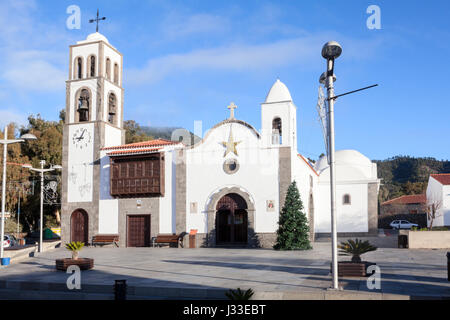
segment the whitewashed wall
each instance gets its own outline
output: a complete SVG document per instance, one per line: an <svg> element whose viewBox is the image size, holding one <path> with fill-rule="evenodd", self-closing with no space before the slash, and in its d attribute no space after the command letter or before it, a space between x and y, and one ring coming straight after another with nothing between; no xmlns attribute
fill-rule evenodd
<svg viewBox="0 0 450 320"><path fill-rule="evenodd" d="M368 232L368 187L367 183L348 183L344 184L337 184L336 189L337 230L339 232ZM330 189L329 182L322 183L320 181L315 196L320 200L315 202L315 216L314 220L315 224L315 232L320 233L327 233L331 232L331 218ZM351 205L343 205L343 196L348 193L351 197Z"/></svg>
<svg viewBox="0 0 450 320"><path fill-rule="evenodd" d="M430 176L428 183L426 194L427 196L427 204L436 203L442 203L436 214L436 217L433 222L433 226L437 227L440 226L450 226L450 186L445 186L432 177ZM431 221L427 215L427 225L430 226Z"/></svg>
<svg viewBox="0 0 450 320"><path fill-rule="evenodd" d="M186 205L187 211L186 219L187 223L186 230L196 229L201 233L207 232L207 219L205 211L210 197L224 187L238 187L246 191L255 203L255 232L275 232L277 228L279 205L278 155L278 148L261 149L261 142L252 130L239 123L228 123L211 130L202 143L193 148L186 151L187 173L187 201ZM233 135L235 141L242 141L237 145L238 157L231 152L224 158L225 147L220 143L228 140L231 126ZM232 158L238 159L240 167L236 173L230 175L224 172L223 167L224 160ZM266 200L275 200L275 209L272 213L266 211ZM190 202L196 202L198 206L198 213L190 213Z"/></svg>
<svg viewBox="0 0 450 320"><path fill-rule="evenodd" d="M92 202L93 173L93 163L94 159L93 155L94 149L94 123L88 123L86 124L69 125L69 142L68 173L68 202ZM79 128L88 130L91 135L91 142L88 148L79 149L74 146L73 137L76 130L81 129Z"/></svg>
<svg viewBox="0 0 450 320"><path fill-rule="evenodd" d="M443 206L442 210L443 220L443 225L446 226L450 226L450 186L446 185L444 186L443 187Z"/></svg>
<svg viewBox="0 0 450 320"><path fill-rule="evenodd" d="M120 129L106 125L105 126L105 143L104 147L112 147L121 145L122 139L122 132Z"/></svg>
<svg viewBox="0 0 450 320"><path fill-rule="evenodd" d="M99 234L119 234L118 227L118 217L119 213L118 204L118 199L113 199L111 200L100 200L99 207L99 231L98 229Z"/></svg>
<svg viewBox="0 0 450 320"><path fill-rule="evenodd" d="M174 233L176 229L175 228L176 221L175 218L175 207L174 203L175 199L175 184L174 177L175 179L174 168L174 155L173 151L167 151L164 153L165 159L165 192L164 197L159 197L159 233Z"/></svg>
<svg viewBox="0 0 450 320"><path fill-rule="evenodd" d="M303 203L304 208L304 212L308 218L309 208L309 201L310 193L313 192L313 200L315 204L316 200L316 195L314 194L316 186L318 181L318 177L310 167L305 162L298 154L294 153L292 155L292 180L295 180L300 193L300 196ZM312 179L312 185L312 189L310 185L310 179ZM313 207L316 208L314 204Z"/></svg>

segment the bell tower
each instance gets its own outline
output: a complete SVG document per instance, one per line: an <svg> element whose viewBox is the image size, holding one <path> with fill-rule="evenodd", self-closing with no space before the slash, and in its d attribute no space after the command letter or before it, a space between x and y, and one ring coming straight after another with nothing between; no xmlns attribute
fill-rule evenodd
<svg viewBox="0 0 450 320"><path fill-rule="evenodd" d="M262 114L261 124L263 144L266 147L289 146L295 153L297 149L297 128L296 107L293 102L292 98L288 89L284 83L277 79L270 90L266 98L265 102L261 104L261 116Z"/></svg>
<svg viewBox="0 0 450 320"><path fill-rule="evenodd" d="M66 113L63 137L62 217L62 234L63 242L76 241L88 241L94 235L98 233L98 223L100 190L101 186L99 182L100 172L100 152L102 148L124 144L125 135L123 128L123 98L124 90L122 86L123 64L122 54L110 44L106 37L97 32L89 35L87 39L70 46L69 57L69 76L66 82ZM72 215L83 210L85 226L80 224Z"/></svg>

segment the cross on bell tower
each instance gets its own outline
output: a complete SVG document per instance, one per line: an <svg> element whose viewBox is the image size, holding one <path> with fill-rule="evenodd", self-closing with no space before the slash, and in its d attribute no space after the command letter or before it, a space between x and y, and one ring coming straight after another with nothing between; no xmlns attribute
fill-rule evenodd
<svg viewBox="0 0 450 320"><path fill-rule="evenodd" d="M99 21L104 20L106 20L106 17L99 18L99 9L97 9L97 14L96 19L90 19L89 22L90 23L96 22L96 32L98 32L98 29Z"/></svg>

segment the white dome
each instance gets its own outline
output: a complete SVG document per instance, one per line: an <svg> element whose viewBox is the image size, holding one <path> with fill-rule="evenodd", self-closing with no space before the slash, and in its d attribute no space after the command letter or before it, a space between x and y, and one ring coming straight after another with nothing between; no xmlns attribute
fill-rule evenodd
<svg viewBox="0 0 450 320"><path fill-rule="evenodd" d="M335 159L337 170L338 180L353 180L365 178L371 178L373 174L372 170L373 164L371 160L359 152L355 150L340 150L335 152ZM329 167L326 156L322 156L317 162L315 166L315 170L320 173ZM346 166L346 169L342 168Z"/></svg>
<svg viewBox="0 0 450 320"><path fill-rule="evenodd" d="M103 41L107 43L109 43L108 39L103 35L97 32L91 34L90 33L86 39L86 40L76 42L79 44L80 43L92 42L99 41Z"/></svg>
<svg viewBox="0 0 450 320"><path fill-rule="evenodd" d="M277 79L270 90L266 98L265 103L269 103L287 101L292 101L292 98L288 89L286 85L278 79Z"/></svg>

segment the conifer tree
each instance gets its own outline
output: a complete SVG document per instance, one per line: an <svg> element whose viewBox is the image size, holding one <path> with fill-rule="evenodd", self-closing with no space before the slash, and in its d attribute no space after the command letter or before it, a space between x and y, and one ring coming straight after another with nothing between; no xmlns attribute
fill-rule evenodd
<svg viewBox="0 0 450 320"><path fill-rule="evenodd" d="M303 204L295 181L293 181L288 189L284 205L280 214L279 223L279 227L277 231L277 240L274 249L279 250L303 250L312 249L309 239L309 230L307 218L303 210Z"/></svg>

